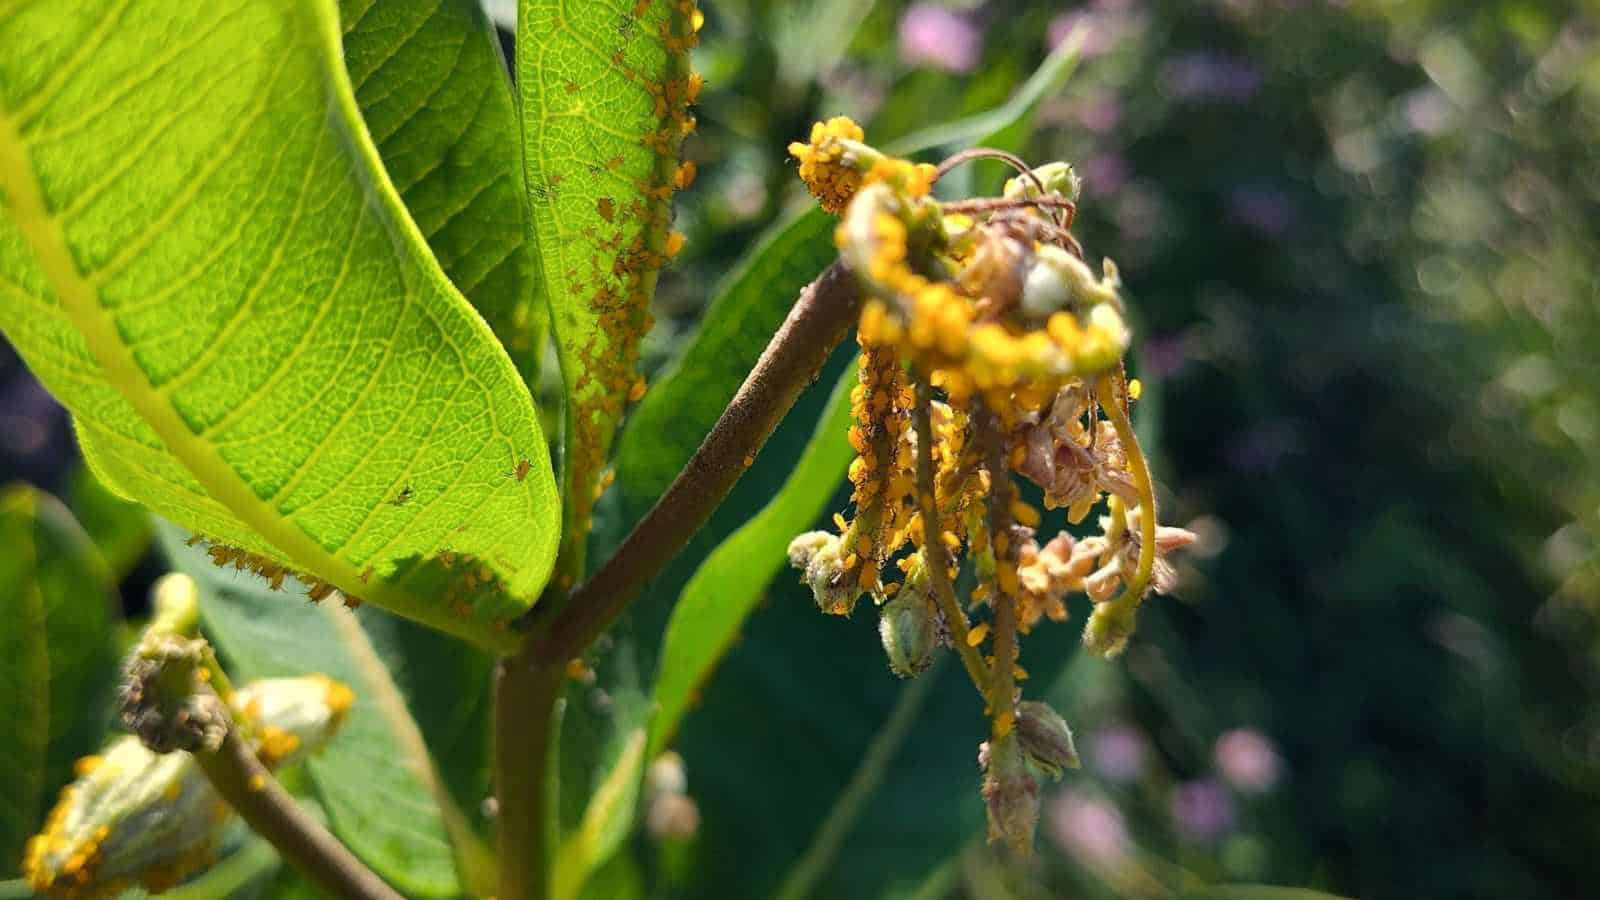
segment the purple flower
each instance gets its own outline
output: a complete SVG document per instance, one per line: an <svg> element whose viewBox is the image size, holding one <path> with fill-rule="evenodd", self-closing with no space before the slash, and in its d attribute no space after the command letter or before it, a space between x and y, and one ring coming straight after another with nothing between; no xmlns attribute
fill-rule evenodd
<svg viewBox="0 0 1600 900"><path fill-rule="evenodd" d="M1146 754L1146 744L1143 735L1132 727L1118 725L1099 730L1090 737L1088 758L1092 767L1106 780L1114 782L1130 782L1141 776L1144 770Z"/></svg>
<svg viewBox="0 0 1600 900"><path fill-rule="evenodd" d="M1047 27L1047 40L1052 49L1057 48L1076 28L1083 27L1081 53L1084 58L1093 58L1111 51L1119 43L1144 28L1144 19L1134 8L1131 2L1098 0L1089 6L1060 14L1054 17Z"/></svg>
<svg viewBox="0 0 1600 900"><path fill-rule="evenodd" d="M1048 822L1050 836L1062 851L1088 866L1099 868L1111 868L1122 862L1128 854L1128 832L1123 817L1118 808L1103 800L1070 788L1059 793L1049 807Z"/></svg>
<svg viewBox="0 0 1600 900"><path fill-rule="evenodd" d="M1198 51L1185 54L1167 65L1162 73L1167 93L1176 99L1194 102L1218 102L1241 103L1251 99L1259 92L1264 79L1259 69L1247 60L1211 51Z"/></svg>
<svg viewBox="0 0 1600 900"><path fill-rule="evenodd" d="M956 73L965 73L975 69L981 57L983 40L981 32L974 23L936 4L919 2L908 9L899 23L898 35L901 60L910 65L926 65Z"/></svg>
<svg viewBox="0 0 1600 900"><path fill-rule="evenodd" d="M1227 199L1228 214L1231 219L1247 226L1267 237L1280 237L1293 226L1297 218L1297 213L1293 203L1285 193L1277 189L1261 187L1242 187L1231 192Z"/></svg>
<svg viewBox="0 0 1600 900"><path fill-rule="evenodd" d="M1225 787L1214 780L1204 779L1181 784L1171 797L1171 812L1176 828L1184 838L1199 843L1213 843L1232 830L1235 820L1235 811L1232 798Z"/></svg>
<svg viewBox="0 0 1600 900"><path fill-rule="evenodd" d="M1125 184L1131 174L1131 167L1127 159L1119 154L1109 152L1098 154L1087 159L1080 168L1086 190L1096 195L1107 196L1114 194Z"/></svg>
<svg viewBox="0 0 1600 900"><path fill-rule="evenodd" d="M1218 738L1214 746L1215 764L1225 780L1240 791L1256 793L1269 791L1278 783L1282 774L1282 761L1273 742L1262 732L1249 728L1239 728L1227 732Z"/></svg>

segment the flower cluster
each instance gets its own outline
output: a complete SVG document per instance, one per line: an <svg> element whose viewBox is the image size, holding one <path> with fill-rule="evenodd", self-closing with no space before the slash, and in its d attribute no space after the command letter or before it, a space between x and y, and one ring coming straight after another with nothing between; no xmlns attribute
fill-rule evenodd
<svg viewBox="0 0 1600 900"><path fill-rule="evenodd" d="M1068 595L1083 593L1093 605L1083 637L1089 650L1111 657L1125 648L1145 594L1172 589L1176 574L1164 556L1195 539L1187 530L1158 526L1152 480L1128 416L1140 386L1126 377L1122 361L1131 343L1117 267L1109 260L1091 268L1071 230L1081 183L1064 162L1031 168L1000 152L978 151L965 155L1004 158L1019 170L999 197L940 202L930 194L940 169L889 157L865 144L861 129L846 118L816 124L808 143L790 145L803 178L826 210L840 214L835 243L866 297L858 325L860 383L852 394L851 516L835 515L836 532L809 532L791 542L789 556L825 613L848 615L864 595L880 606L880 635L893 672L908 677L927 669L940 646L954 649L986 702L992 732L980 755L992 837L1026 852L1038 817L1038 774L1056 776L1077 762L1067 725L1047 705L1020 699L1019 640L1043 619L1066 620ZM1042 510L1023 499L1019 480L1037 485L1045 510L1062 509L1074 525L1103 504L1099 534L1081 537L1065 531L1041 539Z"/></svg>

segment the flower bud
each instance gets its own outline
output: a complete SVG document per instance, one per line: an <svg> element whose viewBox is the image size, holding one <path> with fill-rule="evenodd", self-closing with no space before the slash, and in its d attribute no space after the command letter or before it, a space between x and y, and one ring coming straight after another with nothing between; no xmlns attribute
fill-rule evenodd
<svg viewBox="0 0 1600 900"><path fill-rule="evenodd" d="M1027 770L1016 734L1012 732L990 743L982 791L987 806L989 842L1003 841L1021 856L1031 855L1034 833L1040 814L1039 784Z"/></svg>
<svg viewBox="0 0 1600 900"><path fill-rule="evenodd" d="M881 609L879 627L880 635L892 672L901 677L912 677L926 670L931 664L937 644L935 622L925 587L908 579L903 589Z"/></svg>
<svg viewBox="0 0 1600 900"><path fill-rule="evenodd" d="M110 896L134 884L153 892L165 890L211 861L229 811L188 752L159 754L145 747L138 736L125 736L114 743L102 757L86 757L78 763L79 779L64 789L42 832L28 841L22 871L36 893L75 900Z"/></svg>
<svg viewBox="0 0 1600 900"><path fill-rule="evenodd" d="M1004 185L1003 194L1006 199L1030 199L1042 196L1038 185L1043 184L1045 192L1059 195L1075 203L1080 199L1082 182L1071 165L1063 161L1055 161L1032 169L1032 177L1021 175L1008 179Z"/></svg>
<svg viewBox="0 0 1600 900"><path fill-rule="evenodd" d="M1088 619L1083 636L1083 643L1087 649L1106 658L1114 658L1122 653L1134 631L1137 607L1133 604L1106 602L1096 604Z"/></svg>
<svg viewBox="0 0 1600 900"><path fill-rule="evenodd" d="M228 729L227 713L213 692L203 684L201 675L209 648L203 639L190 639L152 628L125 661L121 688L121 722L155 752L164 753L176 750L216 750Z"/></svg>
<svg viewBox="0 0 1600 900"><path fill-rule="evenodd" d="M791 565L802 572L801 580L809 586L820 609L829 614L848 615L861 594L859 584L855 579L846 577L844 562L840 553L841 542L838 536L821 530L802 534L791 541L787 551Z"/></svg>
<svg viewBox="0 0 1600 900"><path fill-rule="evenodd" d="M1064 769L1078 769L1080 762L1069 727L1062 717L1047 704L1039 701L1025 701L1017 705L1016 735L1023 752L1043 771L1058 781Z"/></svg>
<svg viewBox="0 0 1600 900"><path fill-rule="evenodd" d="M251 726L251 736L261 762L269 768L292 764L321 748L337 731L354 700L354 695L348 687L321 674L256 680L234 692L232 705L240 721Z"/></svg>

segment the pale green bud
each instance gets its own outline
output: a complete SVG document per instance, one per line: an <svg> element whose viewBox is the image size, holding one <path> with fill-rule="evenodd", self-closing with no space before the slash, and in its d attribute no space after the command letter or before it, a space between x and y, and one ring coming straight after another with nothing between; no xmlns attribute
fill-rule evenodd
<svg viewBox="0 0 1600 900"><path fill-rule="evenodd" d="M1017 705L1016 735L1023 752L1043 771L1054 779L1060 779L1063 769L1078 769L1080 763L1070 728L1062 717L1046 703L1035 701L1025 701Z"/></svg>
<svg viewBox="0 0 1600 900"><path fill-rule="evenodd" d="M1122 653L1135 630L1137 607L1131 603L1119 603L1114 601L1096 604L1086 623L1082 641L1087 649L1106 658L1114 658Z"/></svg>
<svg viewBox="0 0 1600 900"><path fill-rule="evenodd" d="M1043 184L1045 193L1056 194L1076 203L1081 195L1082 182L1071 165L1063 161L1055 161L1033 169L1032 174ZM1041 196L1039 185L1035 180L1024 175L1019 175L1005 181L1003 196L1008 199L1032 199Z"/></svg>
<svg viewBox="0 0 1600 900"><path fill-rule="evenodd" d="M839 536L823 531L806 532L792 540L788 548L790 564L801 571L801 580L809 586L820 609L827 614L848 615L861 595L859 583L846 575Z"/></svg>
<svg viewBox="0 0 1600 900"><path fill-rule="evenodd" d="M912 677L924 671L931 665L937 644L935 620L925 587L908 579L903 588L882 607L878 631L892 671L900 677Z"/></svg>

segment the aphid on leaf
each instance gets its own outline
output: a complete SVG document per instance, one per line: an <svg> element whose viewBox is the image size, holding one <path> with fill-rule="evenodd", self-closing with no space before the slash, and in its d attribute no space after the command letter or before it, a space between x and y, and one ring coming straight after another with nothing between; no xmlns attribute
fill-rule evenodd
<svg viewBox="0 0 1600 900"><path fill-rule="evenodd" d="M524 481L526 477L531 470L531 464L528 459L523 458L518 460L515 468L510 472L506 473L508 477L513 477L516 481L520 482Z"/></svg>
<svg viewBox="0 0 1600 900"><path fill-rule="evenodd" d="M388 504L396 507L401 506L408 502L414 495L413 488L408 484L401 489L396 496L387 501Z"/></svg>

